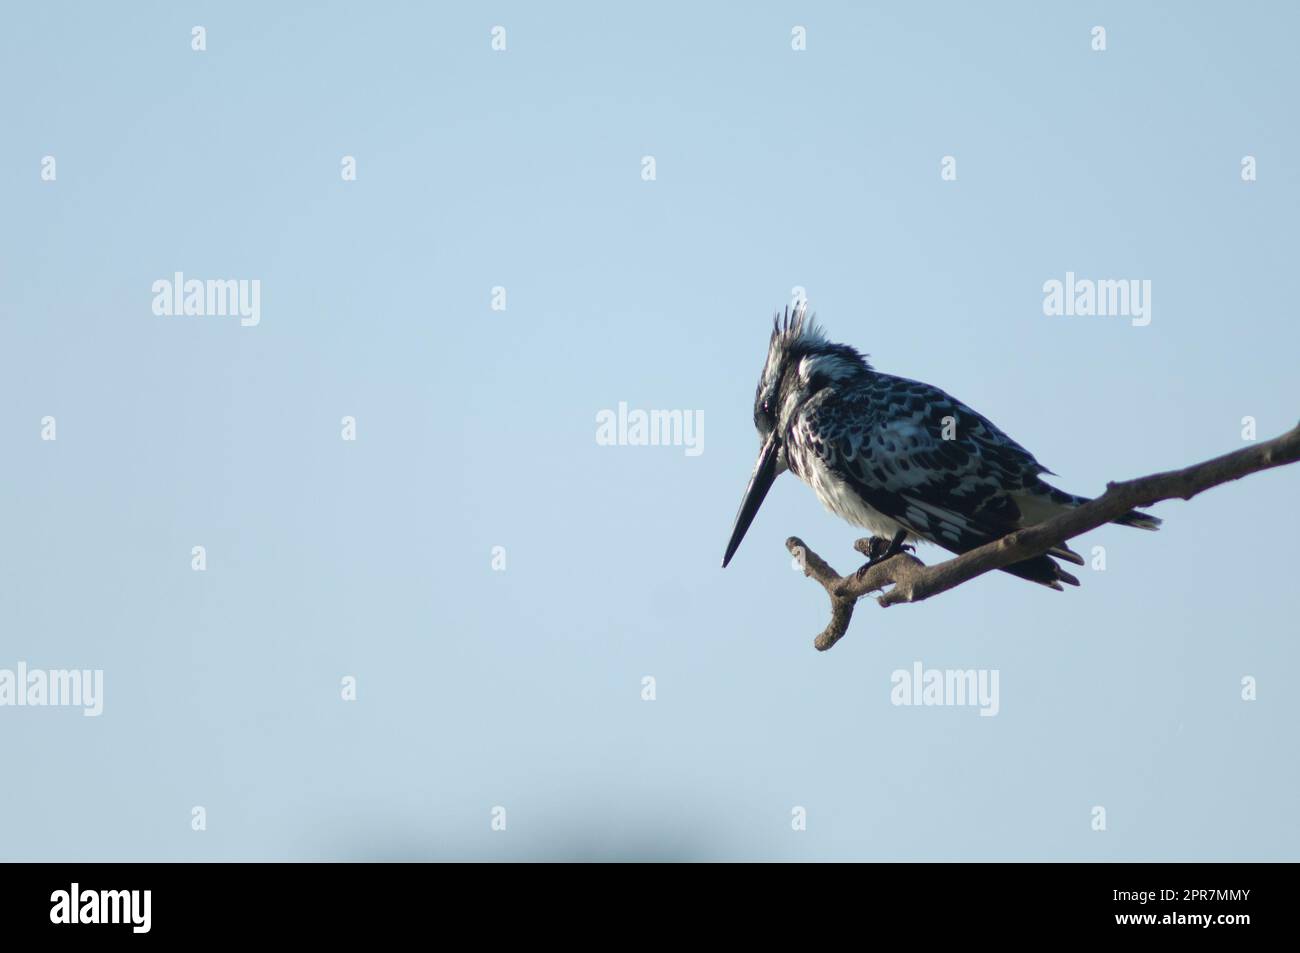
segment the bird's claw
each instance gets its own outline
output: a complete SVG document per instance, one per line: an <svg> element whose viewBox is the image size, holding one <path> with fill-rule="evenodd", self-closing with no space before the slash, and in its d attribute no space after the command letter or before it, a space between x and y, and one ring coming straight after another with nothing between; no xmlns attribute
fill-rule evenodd
<svg viewBox="0 0 1300 953"><path fill-rule="evenodd" d="M871 537L860 550L867 556L867 562L855 572L855 578L860 581L871 568L902 552L915 552L915 546L903 542L905 535L900 534L892 539L881 537Z"/></svg>

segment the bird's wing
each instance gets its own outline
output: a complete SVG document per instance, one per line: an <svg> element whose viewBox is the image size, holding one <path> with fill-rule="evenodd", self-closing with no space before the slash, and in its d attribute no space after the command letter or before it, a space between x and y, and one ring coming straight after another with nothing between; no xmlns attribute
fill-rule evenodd
<svg viewBox="0 0 1300 953"><path fill-rule="evenodd" d="M1012 495L1038 483L1038 475L1047 471L1031 454L982 416L936 387L919 382L878 374L861 386L845 392L829 388L811 399L792 427L791 439L804 444L828 471L844 482L874 508L919 536L959 554L1007 534L1021 524L1021 514Z"/></svg>

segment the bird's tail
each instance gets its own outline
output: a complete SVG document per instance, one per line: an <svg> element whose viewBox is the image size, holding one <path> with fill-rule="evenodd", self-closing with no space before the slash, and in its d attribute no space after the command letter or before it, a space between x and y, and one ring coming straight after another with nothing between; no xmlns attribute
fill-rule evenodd
<svg viewBox="0 0 1300 953"><path fill-rule="evenodd" d="M1005 571L1021 578L1061 590L1062 583L1078 586L1078 580L1060 567L1052 557L1080 565L1084 565L1084 559L1065 544L1061 544L1044 555L1003 567ZM1043 522L1065 511L1089 502L1087 498L1064 492L1040 480L1032 490L1014 496L1024 525ZM1159 518L1137 510L1131 510L1113 521L1117 524L1155 531L1162 522Z"/></svg>
<svg viewBox="0 0 1300 953"><path fill-rule="evenodd" d="M1156 531L1163 521L1159 518L1135 509L1130 511L1113 521L1118 524L1146 530Z"/></svg>
<svg viewBox="0 0 1300 953"><path fill-rule="evenodd" d="M1074 586L1081 585L1077 578L1064 570L1049 556L1043 555L1002 567L1002 570L1025 580L1036 582L1058 591L1063 591L1062 583Z"/></svg>
<svg viewBox="0 0 1300 953"><path fill-rule="evenodd" d="M1089 498L1079 496L1062 491L1040 480L1032 492L1016 498L1021 510L1027 518L1027 522L1042 522L1059 512L1064 508L1074 508L1091 501ZM1159 518L1135 509L1131 510L1111 522L1116 524L1153 531L1157 530L1163 521Z"/></svg>

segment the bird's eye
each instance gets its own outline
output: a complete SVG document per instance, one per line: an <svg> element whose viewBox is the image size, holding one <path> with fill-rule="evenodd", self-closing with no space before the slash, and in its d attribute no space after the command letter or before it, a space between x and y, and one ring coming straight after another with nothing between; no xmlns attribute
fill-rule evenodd
<svg viewBox="0 0 1300 953"><path fill-rule="evenodd" d="M763 413L767 416L771 417L770 401L764 399L763 406Z"/></svg>

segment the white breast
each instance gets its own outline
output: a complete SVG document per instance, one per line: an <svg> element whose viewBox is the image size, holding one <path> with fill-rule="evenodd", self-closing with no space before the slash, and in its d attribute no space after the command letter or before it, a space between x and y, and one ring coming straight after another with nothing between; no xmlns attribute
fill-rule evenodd
<svg viewBox="0 0 1300 953"><path fill-rule="evenodd" d="M897 521L881 513L867 503L842 480L823 466L820 459L814 455L808 455L799 461L799 472L801 477L813 490L824 506L831 512L852 524L869 530L873 535L891 538L903 528Z"/></svg>

